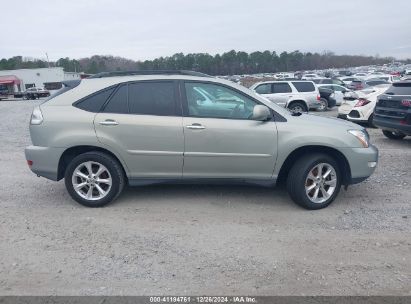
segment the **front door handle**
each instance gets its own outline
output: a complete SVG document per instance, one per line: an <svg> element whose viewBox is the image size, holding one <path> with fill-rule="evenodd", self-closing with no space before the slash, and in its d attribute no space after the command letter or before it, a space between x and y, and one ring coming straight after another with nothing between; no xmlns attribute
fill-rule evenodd
<svg viewBox="0 0 411 304"><path fill-rule="evenodd" d="M191 125L186 126L186 128L191 129L204 129L206 128L202 125L197 123L194 123Z"/></svg>
<svg viewBox="0 0 411 304"><path fill-rule="evenodd" d="M107 126L115 126L120 124L117 121L109 119L107 119L107 120L99 122L100 125Z"/></svg>

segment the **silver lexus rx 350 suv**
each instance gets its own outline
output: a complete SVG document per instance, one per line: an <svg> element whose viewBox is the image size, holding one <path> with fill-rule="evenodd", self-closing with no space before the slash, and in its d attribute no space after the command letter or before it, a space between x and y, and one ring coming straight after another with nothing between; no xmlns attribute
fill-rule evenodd
<svg viewBox="0 0 411 304"><path fill-rule="evenodd" d="M67 82L62 90L33 110L30 123L30 133L33 144L25 149L27 164L35 174L56 181L64 178L67 189L72 198L81 204L90 207L101 207L117 198L125 185L138 186L156 183L183 182L214 183L249 183L268 186L284 181L290 196L296 203L308 209L318 209L328 206L337 196L341 186L361 182L372 174L377 164L378 150L370 143L367 131L358 125L341 120L291 112L266 100L245 87L200 73L185 71L163 71L157 72L102 73L88 79Z"/></svg>

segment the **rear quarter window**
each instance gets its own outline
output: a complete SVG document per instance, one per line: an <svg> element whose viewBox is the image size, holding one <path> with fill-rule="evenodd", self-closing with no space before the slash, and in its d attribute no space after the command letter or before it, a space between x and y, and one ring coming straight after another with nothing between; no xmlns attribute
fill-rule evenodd
<svg viewBox="0 0 411 304"><path fill-rule="evenodd" d="M108 102L105 106L103 110L103 112L110 113L125 114L129 114L128 103L128 95L127 84L123 85L122 85L113 93Z"/></svg>
<svg viewBox="0 0 411 304"><path fill-rule="evenodd" d="M298 92L311 92L315 91L315 87L313 83L309 82L292 82L293 86L294 85Z"/></svg>
<svg viewBox="0 0 411 304"><path fill-rule="evenodd" d="M262 85L258 85L255 90L258 94L270 94L271 92L271 86L273 85L269 84L260 84Z"/></svg>
<svg viewBox="0 0 411 304"><path fill-rule="evenodd" d="M115 88L116 87L112 87L97 92L85 97L74 103L74 106L83 110L96 113L100 111L102 107L113 92Z"/></svg>

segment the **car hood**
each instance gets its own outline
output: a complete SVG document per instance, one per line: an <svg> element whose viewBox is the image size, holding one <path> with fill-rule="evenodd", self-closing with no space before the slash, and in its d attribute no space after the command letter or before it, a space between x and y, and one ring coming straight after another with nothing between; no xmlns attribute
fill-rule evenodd
<svg viewBox="0 0 411 304"><path fill-rule="evenodd" d="M338 118L330 117L326 117L310 114L305 114L305 113L299 116L291 116L291 120L297 122L302 123L309 128L309 127L314 125L325 128L339 128L347 130L351 129L356 129L360 130L364 129L360 125L344 120Z"/></svg>

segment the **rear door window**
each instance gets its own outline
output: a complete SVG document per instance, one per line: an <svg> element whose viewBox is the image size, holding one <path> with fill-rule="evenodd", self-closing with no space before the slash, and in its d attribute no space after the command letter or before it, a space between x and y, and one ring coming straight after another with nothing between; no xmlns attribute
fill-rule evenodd
<svg viewBox="0 0 411 304"><path fill-rule="evenodd" d="M273 86L273 93L288 93L292 92L292 90L288 83L274 83Z"/></svg>
<svg viewBox="0 0 411 304"><path fill-rule="evenodd" d="M173 82L163 81L165 82L142 82L129 84L128 99L130 114L156 115L161 116L177 116L177 110L175 88Z"/></svg>
<svg viewBox="0 0 411 304"><path fill-rule="evenodd" d="M292 82L295 87L296 88L298 92L311 92L315 91L315 87L313 83L309 82Z"/></svg>

